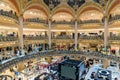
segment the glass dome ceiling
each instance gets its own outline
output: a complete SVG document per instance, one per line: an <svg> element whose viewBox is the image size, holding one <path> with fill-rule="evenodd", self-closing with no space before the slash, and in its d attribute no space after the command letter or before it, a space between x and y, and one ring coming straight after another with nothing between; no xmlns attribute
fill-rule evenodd
<svg viewBox="0 0 120 80"><path fill-rule="evenodd" d="M74 5L77 5L79 7L83 4L84 4L86 0L66 0L68 5L72 7L73 9ZM60 2L63 0L42 0L46 3L45 4L49 6L51 4L55 5L53 6L55 7L60 4ZM100 0L92 0L98 3L100 3Z"/></svg>

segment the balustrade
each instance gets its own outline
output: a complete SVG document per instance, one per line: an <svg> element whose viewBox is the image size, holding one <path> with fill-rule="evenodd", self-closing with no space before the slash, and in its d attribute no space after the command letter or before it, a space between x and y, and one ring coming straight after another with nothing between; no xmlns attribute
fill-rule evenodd
<svg viewBox="0 0 120 80"><path fill-rule="evenodd" d="M18 17L16 13L16 12L11 11L13 10L9 11L4 11L2 8L0 11L0 15L9 17L14 19L18 21Z"/></svg>
<svg viewBox="0 0 120 80"><path fill-rule="evenodd" d="M120 36L112 36L108 38L110 39L108 40L120 40Z"/></svg>
<svg viewBox="0 0 120 80"><path fill-rule="evenodd" d="M102 21L98 20L83 20L85 21L81 21L77 22L80 24L84 24L95 23L102 23Z"/></svg>
<svg viewBox="0 0 120 80"><path fill-rule="evenodd" d="M40 40L47 39L47 37L45 36L25 36L24 39L27 40Z"/></svg>
<svg viewBox="0 0 120 80"><path fill-rule="evenodd" d="M0 38L0 42L13 41L17 41L18 39L19 38L12 36L3 37L5 36L1 37Z"/></svg>
<svg viewBox="0 0 120 80"><path fill-rule="evenodd" d="M83 35L85 36L79 36L78 39L92 40L96 40L101 39L102 40L105 38L102 36L89 36ZM46 36L26 36L25 35L24 40L43 40L49 38ZM17 41L18 39L18 37L10 36L6 36L8 37L2 36L4 37L0 37L0 42L13 41ZM73 36L67 35L62 35L64 36L60 36L52 37L52 39L74 39ZM120 40L120 36L112 36L108 38L110 39L108 40Z"/></svg>
<svg viewBox="0 0 120 80"><path fill-rule="evenodd" d="M117 15L113 16L109 18L109 22L116 20L119 20L120 19L120 15Z"/></svg>
<svg viewBox="0 0 120 80"><path fill-rule="evenodd" d="M47 21L45 20L43 20L39 18L30 18L26 19L23 21L28 22L41 23L47 23Z"/></svg>
<svg viewBox="0 0 120 80"><path fill-rule="evenodd" d="M81 36L77 38L82 39L92 40L101 39L102 41L103 37L104 36Z"/></svg>
<svg viewBox="0 0 120 80"><path fill-rule="evenodd" d="M75 24L74 21L66 21L62 20L64 21L52 21L52 24L67 24L74 25Z"/></svg>
<svg viewBox="0 0 120 80"><path fill-rule="evenodd" d="M115 61L119 63L120 61L120 57L110 55L99 53L101 52L89 52L75 51L49 51L47 52L43 52L35 53L23 56L18 57L11 59L6 62L2 64L0 64L0 72L1 72L6 69L13 65L20 63L18 62L23 62L23 61L35 58L44 56L59 55L63 55L63 54L67 55L68 53L68 55L72 54L76 55L74 54L80 54L78 55L84 56L96 58L102 59L106 59Z"/></svg>
<svg viewBox="0 0 120 80"><path fill-rule="evenodd" d="M61 35L63 36L58 35L58 36L52 38L55 39L73 39L73 37L69 35Z"/></svg>

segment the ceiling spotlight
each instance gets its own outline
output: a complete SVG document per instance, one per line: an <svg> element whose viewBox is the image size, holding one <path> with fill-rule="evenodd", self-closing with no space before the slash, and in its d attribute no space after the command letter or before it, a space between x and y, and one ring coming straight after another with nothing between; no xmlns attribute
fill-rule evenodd
<svg viewBox="0 0 120 80"><path fill-rule="evenodd" d="M92 13L91 12L91 16L94 16L96 14Z"/></svg>
<svg viewBox="0 0 120 80"><path fill-rule="evenodd" d="M33 12L30 12L30 14L33 14Z"/></svg>
<svg viewBox="0 0 120 80"><path fill-rule="evenodd" d="M65 17L63 16L65 15L60 15L61 18Z"/></svg>
<svg viewBox="0 0 120 80"><path fill-rule="evenodd" d="M5 7L5 4L3 3L1 3L1 6Z"/></svg>

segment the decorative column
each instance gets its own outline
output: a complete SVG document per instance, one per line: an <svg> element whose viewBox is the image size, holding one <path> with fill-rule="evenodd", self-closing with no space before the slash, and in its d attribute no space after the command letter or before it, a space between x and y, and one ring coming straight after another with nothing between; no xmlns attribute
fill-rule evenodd
<svg viewBox="0 0 120 80"><path fill-rule="evenodd" d="M23 38L23 25L24 27L23 22L23 17L22 14L19 18L19 25L20 23L19 30L19 46L22 53L23 55L23 45L24 47L23 41L24 43Z"/></svg>
<svg viewBox="0 0 120 80"><path fill-rule="evenodd" d="M48 24L49 29L48 30L48 39L49 49L51 49L51 19L49 19Z"/></svg>
<svg viewBox="0 0 120 80"><path fill-rule="evenodd" d="M78 35L77 28L78 24L77 23L77 18L75 21L75 43L74 41L75 45L75 50L77 50L77 43Z"/></svg>
<svg viewBox="0 0 120 80"><path fill-rule="evenodd" d="M109 35L108 24L108 20L107 16L105 16L104 21L104 44L105 52L107 52L108 40Z"/></svg>
<svg viewBox="0 0 120 80"><path fill-rule="evenodd" d="M45 49L45 43L41 43L43 44L43 52Z"/></svg>

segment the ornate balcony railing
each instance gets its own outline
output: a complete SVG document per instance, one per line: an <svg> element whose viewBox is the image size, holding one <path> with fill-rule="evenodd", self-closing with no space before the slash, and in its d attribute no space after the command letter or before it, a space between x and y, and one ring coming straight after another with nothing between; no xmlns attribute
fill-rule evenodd
<svg viewBox="0 0 120 80"><path fill-rule="evenodd" d="M45 23L43 24L48 23L46 20L43 20L39 18L27 18L29 19L25 19L24 22L28 22L39 23Z"/></svg>
<svg viewBox="0 0 120 80"><path fill-rule="evenodd" d="M74 25L75 24L74 21L68 21L70 22L66 21L52 21L52 24L63 24Z"/></svg>
<svg viewBox="0 0 120 80"><path fill-rule="evenodd" d="M45 36L27 36L23 38L26 40L43 40L49 38Z"/></svg>
<svg viewBox="0 0 120 80"><path fill-rule="evenodd" d="M110 39L108 40L120 40L120 36L112 36L108 38Z"/></svg>
<svg viewBox="0 0 120 80"><path fill-rule="evenodd" d="M51 37L54 39L73 39L73 37L68 35L63 35L65 36L61 36Z"/></svg>
<svg viewBox="0 0 120 80"><path fill-rule="evenodd" d="M78 24L96 24L94 23L100 24L103 22L99 20L86 20L78 22Z"/></svg>
<svg viewBox="0 0 120 80"><path fill-rule="evenodd" d="M77 38L81 39L92 40L96 40L100 39L103 40L105 38L102 36L81 36Z"/></svg>
<svg viewBox="0 0 120 80"><path fill-rule="evenodd" d="M109 18L109 22L115 21L116 20L120 20L120 15L116 15L114 16Z"/></svg>
<svg viewBox="0 0 120 80"><path fill-rule="evenodd" d="M19 56L21 57L16 57L5 62L6 63L1 63L0 66L0 72L1 72L10 67L11 66L18 64L19 62L23 62L23 61L35 58L47 56L56 55L63 55L64 57L64 53L66 55L70 55L71 54L72 55L73 54L79 57L79 56L83 56L87 57L85 56L89 57L101 59L106 59L115 61L119 63L120 63L120 57L110 55L104 54L99 53L101 52L89 52L75 51L47 51L49 52L44 52L34 53L27 55Z"/></svg>
<svg viewBox="0 0 120 80"><path fill-rule="evenodd" d="M18 37L10 36L6 36L8 37L0 37L0 42L13 41L17 41L18 39Z"/></svg>
<svg viewBox="0 0 120 80"><path fill-rule="evenodd" d="M9 11L5 11L1 9L0 11L0 15L12 18L18 21L18 17L16 13L16 12L11 11L13 10Z"/></svg>
<svg viewBox="0 0 120 80"><path fill-rule="evenodd" d="M104 40L104 36L79 36L78 39L89 40ZM26 36L22 38L25 40L44 40L49 38L46 36ZM0 42L14 41L18 41L18 37L10 36L4 37L6 36L1 36L0 38ZM74 39L74 37L69 35L63 35L65 36L60 36L52 37L52 39ZM108 40L114 40L112 41L116 40L120 40L120 36L111 36L111 38L110 36Z"/></svg>

